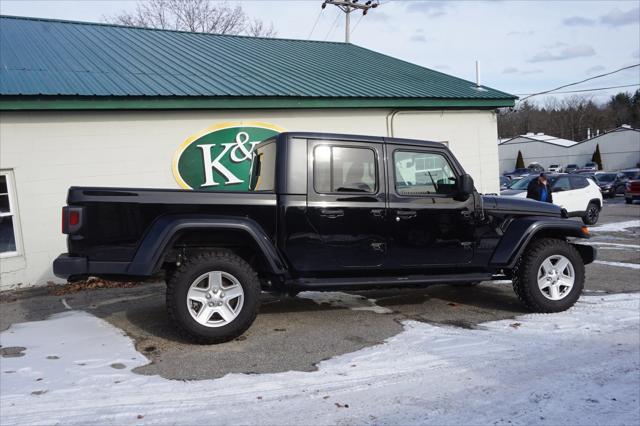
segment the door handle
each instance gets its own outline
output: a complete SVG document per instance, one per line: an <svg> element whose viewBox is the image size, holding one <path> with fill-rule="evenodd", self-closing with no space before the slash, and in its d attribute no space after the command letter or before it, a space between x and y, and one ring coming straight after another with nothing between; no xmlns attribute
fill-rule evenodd
<svg viewBox="0 0 640 426"><path fill-rule="evenodd" d="M385 209L372 209L371 212L371 214L375 217L379 218L383 217L385 213Z"/></svg>
<svg viewBox="0 0 640 426"><path fill-rule="evenodd" d="M413 218L417 216L417 212L414 210L397 210L396 213L396 221L398 222L402 219L409 219Z"/></svg>
<svg viewBox="0 0 640 426"><path fill-rule="evenodd" d="M334 209L329 208L325 209L321 209L320 211L320 215L324 217L331 218L331 219L340 217L344 216L344 210L340 209Z"/></svg>

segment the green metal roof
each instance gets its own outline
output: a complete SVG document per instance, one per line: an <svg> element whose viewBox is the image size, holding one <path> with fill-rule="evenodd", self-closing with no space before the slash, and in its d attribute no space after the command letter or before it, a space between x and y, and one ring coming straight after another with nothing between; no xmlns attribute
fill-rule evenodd
<svg viewBox="0 0 640 426"><path fill-rule="evenodd" d="M79 108L211 108L272 107L441 107L492 107L513 105L515 96L486 87L477 88L474 83L384 55L352 44L282 39L219 35L148 29L103 24L2 16L0 22L0 109ZM55 106L46 106L47 101L55 101Z"/></svg>

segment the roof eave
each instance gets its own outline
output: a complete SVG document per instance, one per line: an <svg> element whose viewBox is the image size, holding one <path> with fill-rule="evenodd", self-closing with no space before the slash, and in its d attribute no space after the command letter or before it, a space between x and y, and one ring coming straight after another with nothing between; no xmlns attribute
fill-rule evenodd
<svg viewBox="0 0 640 426"><path fill-rule="evenodd" d="M469 99L459 98L335 98L320 97L316 98L302 97L92 97L80 96L76 97L66 96L0 96L0 111L41 110L171 110L194 109L293 109L338 108L447 108L458 109L462 108L483 109L510 107L514 106L515 98L501 98L493 99L473 98Z"/></svg>

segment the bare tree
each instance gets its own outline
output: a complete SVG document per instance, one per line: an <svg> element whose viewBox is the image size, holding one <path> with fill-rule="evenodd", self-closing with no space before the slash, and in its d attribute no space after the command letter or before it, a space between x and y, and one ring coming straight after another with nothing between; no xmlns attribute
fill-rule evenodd
<svg viewBox="0 0 640 426"><path fill-rule="evenodd" d="M123 12L118 15L110 17L102 17L106 22L110 23L150 28L177 30L195 32L233 35L244 34L263 37L275 37L277 33L274 28L272 22L268 27L261 19L249 19L240 5L231 6L226 1L216 2L209 0L148 0L138 2L133 12Z"/></svg>

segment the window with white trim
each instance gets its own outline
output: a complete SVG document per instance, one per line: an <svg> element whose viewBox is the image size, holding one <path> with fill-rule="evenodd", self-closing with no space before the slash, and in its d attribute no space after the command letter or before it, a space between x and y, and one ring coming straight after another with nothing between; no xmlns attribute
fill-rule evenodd
<svg viewBox="0 0 640 426"><path fill-rule="evenodd" d="M17 219L15 215L15 205L13 197L13 187L12 176L9 171L0 171L0 257L10 256L18 254L17 234Z"/></svg>

